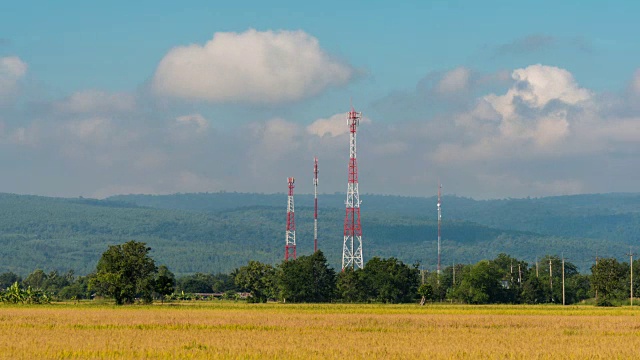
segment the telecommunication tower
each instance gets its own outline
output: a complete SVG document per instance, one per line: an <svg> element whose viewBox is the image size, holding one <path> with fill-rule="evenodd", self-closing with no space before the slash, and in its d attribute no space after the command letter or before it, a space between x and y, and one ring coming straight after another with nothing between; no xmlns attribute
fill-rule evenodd
<svg viewBox="0 0 640 360"><path fill-rule="evenodd" d="M437 274L439 275L441 271L441 218L442 220L441 211L441 190L442 186L443 185L439 184L438 191L437 211L438 221L438 226L437 249Z"/></svg>
<svg viewBox="0 0 640 360"><path fill-rule="evenodd" d="M314 159L314 177L313 181L314 189L314 252L318 251L318 228L317 224L318 214L318 201L317 197L318 175L318 160L316 156Z"/></svg>
<svg viewBox="0 0 640 360"><path fill-rule="evenodd" d="M350 266L354 269L357 266L363 269L362 232L360 218L360 202L358 187L358 175L356 155L356 133L359 122L362 116L362 112L357 112L352 108L347 114L347 123L349 128L350 140L350 155L348 167L348 181L347 198L345 202L346 208L346 212L344 226L344 237L342 263L342 270Z"/></svg>
<svg viewBox="0 0 640 360"><path fill-rule="evenodd" d="M288 258L296 259L296 244L295 229L294 206L294 199L293 195L294 183L294 178L292 177L287 178L289 191L288 194L287 219L286 230L285 257L285 261L290 259Z"/></svg>

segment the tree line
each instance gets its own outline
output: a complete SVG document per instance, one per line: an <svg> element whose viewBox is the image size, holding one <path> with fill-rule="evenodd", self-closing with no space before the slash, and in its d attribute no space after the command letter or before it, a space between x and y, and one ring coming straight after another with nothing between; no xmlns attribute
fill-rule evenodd
<svg viewBox="0 0 640 360"><path fill-rule="evenodd" d="M409 265L395 258L372 257L362 269L348 269L338 272L330 267L322 251L274 265L253 261L226 274L211 274L197 273L177 278L165 265L157 266L149 254L151 249L143 242L130 241L123 244L111 246L102 254L94 272L86 276L77 276L71 271L61 274L56 271L47 272L38 269L23 279L11 272L0 274L0 301L15 303L46 303L50 301L91 299L97 296L111 298L119 305L138 302L149 303L155 300L195 299L204 294L216 293L224 298L237 299L238 292L248 292L248 302L325 302L380 303L441 302L445 301L474 304L502 303L517 304L565 303L570 304L593 298L601 306L619 304L630 298L630 265L612 258L600 258L591 268L591 274L580 274L574 264L557 256L546 256L534 265L502 253L492 260L483 260L473 264L454 264L443 269L440 273L421 270L419 263ZM640 260L633 261L635 273L640 274ZM640 281L634 279L633 289L637 289Z"/></svg>

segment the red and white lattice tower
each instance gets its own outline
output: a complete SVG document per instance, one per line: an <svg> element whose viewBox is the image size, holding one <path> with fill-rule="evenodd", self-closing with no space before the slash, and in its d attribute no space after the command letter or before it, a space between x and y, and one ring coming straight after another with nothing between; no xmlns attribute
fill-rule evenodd
<svg viewBox="0 0 640 360"><path fill-rule="evenodd" d="M292 177L287 178L289 190L288 195L287 218L286 233L285 256L285 261L290 259L288 258L296 259L296 242L295 229L294 206L294 199L293 195L294 183L294 178Z"/></svg>
<svg viewBox="0 0 640 360"><path fill-rule="evenodd" d="M441 270L441 219L442 221L441 212L441 190L442 186L443 185L439 184L438 191L437 211L438 223L438 227L437 250L437 274L440 274Z"/></svg>
<svg viewBox="0 0 640 360"><path fill-rule="evenodd" d="M314 189L314 252L318 251L318 228L317 224L318 216L318 201L317 197L318 175L318 160L316 156L314 159L314 177L313 181Z"/></svg>
<svg viewBox="0 0 640 360"><path fill-rule="evenodd" d="M347 113L347 123L349 128L350 138L350 155L348 169L348 184L346 204L346 212L344 226L344 238L342 262L342 270L350 266L355 269L356 266L363 269L362 232L360 218L360 202L358 187L358 173L356 155L356 133L359 122L362 116L362 112L356 112L352 107L350 112Z"/></svg>

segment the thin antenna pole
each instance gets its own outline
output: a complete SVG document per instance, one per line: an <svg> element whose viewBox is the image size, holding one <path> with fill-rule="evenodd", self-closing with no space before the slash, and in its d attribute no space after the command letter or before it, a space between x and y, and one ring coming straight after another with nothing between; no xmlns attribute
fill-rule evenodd
<svg viewBox="0 0 640 360"><path fill-rule="evenodd" d="M437 271L438 277L439 277L441 270L441 218L442 220L441 211L441 190L442 186L439 180L438 191L437 211L438 221L438 227L437 250L437 258L438 256L437 263Z"/></svg>
<svg viewBox="0 0 640 360"><path fill-rule="evenodd" d="M318 252L318 200L317 196L318 178L318 159L316 156L314 159L314 177L313 181L314 189L314 252Z"/></svg>

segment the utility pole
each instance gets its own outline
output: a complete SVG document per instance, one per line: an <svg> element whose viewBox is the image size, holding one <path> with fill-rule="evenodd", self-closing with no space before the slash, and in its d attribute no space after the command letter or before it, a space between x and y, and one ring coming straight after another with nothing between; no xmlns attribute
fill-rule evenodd
<svg viewBox="0 0 640 360"><path fill-rule="evenodd" d="M518 279L518 283L521 284L522 280L521 264L519 262L518 267L518 275L519 273Z"/></svg>
<svg viewBox="0 0 640 360"><path fill-rule="evenodd" d="M536 278L539 278L539 264L537 256L536 259Z"/></svg>
<svg viewBox="0 0 640 360"><path fill-rule="evenodd" d="M456 273L456 269L455 262L453 264L453 286L455 286Z"/></svg>
<svg viewBox="0 0 640 360"><path fill-rule="evenodd" d="M513 282L513 259L511 259L510 266L510 281Z"/></svg>
<svg viewBox="0 0 640 360"><path fill-rule="evenodd" d="M631 246L628 254L625 254L630 257L630 306L633 306L633 256L635 255L631 250Z"/></svg>
<svg viewBox="0 0 640 360"><path fill-rule="evenodd" d="M549 271L550 281L551 299L553 303L553 285L552 268L552 261L550 256L549 261Z"/></svg>

